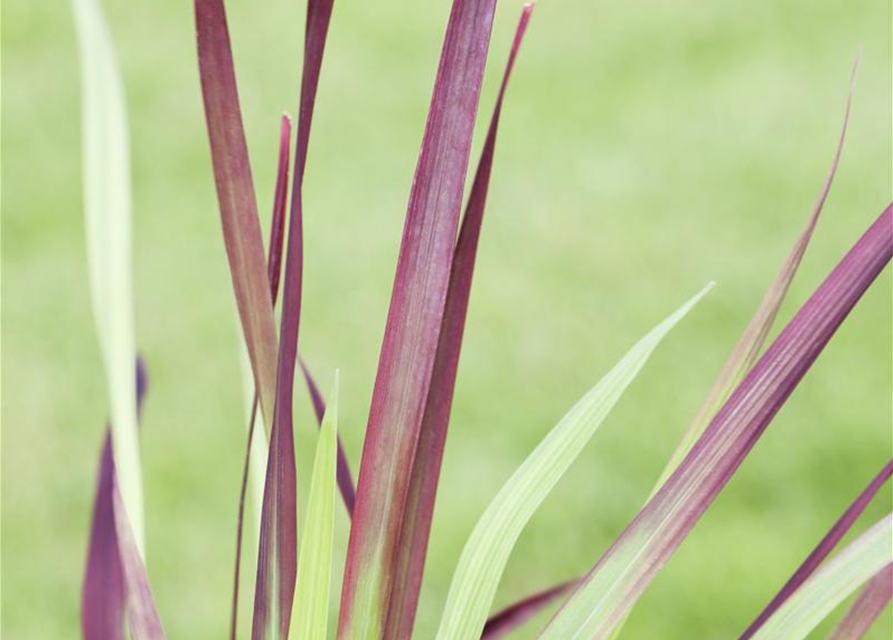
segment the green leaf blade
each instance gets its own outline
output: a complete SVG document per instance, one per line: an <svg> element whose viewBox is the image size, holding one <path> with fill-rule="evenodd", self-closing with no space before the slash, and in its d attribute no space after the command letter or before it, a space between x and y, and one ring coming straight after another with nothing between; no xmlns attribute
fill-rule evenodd
<svg viewBox="0 0 893 640"><path fill-rule="evenodd" d="M83 152L85 211L90 282L95 322L102 353L111 408L112 444L122 502L141 556L145 558L143 496L137 427L136 384L133 364L135 357L131 271L131 220L132 206L129 139L123 83L108 28L97 0L72 0L81 57L83 120Z"/></svg>
<svg viewBox="0 0 893 640"><path fill-rule="evenodd" d="M310 488L308 505L297 570L297 582L290 636L297 640L326 640L329 603L333 544L334 510L336 489L338 398L338 376L337 372L327 409L319 433Z"/></svg>
<svg viewBox="0 0 893 640"><path fill-rule="evenodd" d="M509 556L521 532L535 511L576 458L664 337L691 309L711 287L711 283L641 339L556 425L506 483L479 521L465 546L451 585L437 640L477 640L483 631L498 584Z"/></svg>

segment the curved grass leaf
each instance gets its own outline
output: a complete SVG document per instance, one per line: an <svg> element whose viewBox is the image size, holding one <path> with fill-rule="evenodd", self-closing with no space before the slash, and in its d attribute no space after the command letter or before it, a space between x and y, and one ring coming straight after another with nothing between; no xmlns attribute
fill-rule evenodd
<svg viewBox="0 0 893 640"><path fill-rule="evenodd" d="M888 564L870 580L848 610L842 619L829 636L827 640L860 640L868 631L874 622L887 606L893 596L893 563Z"/></svg>
<svg viewBox="0 0 893 640"><path fill-rule="evenodd" d="M679 464L734 387L751 367L762 349L813 233L830 190L840 160L850 115L855 80L859 62L858 57L853 67L843 124L830 168L818 200L805 227L764 297L710 390L707 397L687 429L654 486L649 497L653 496ZM547 606L564 591L553 589L541 592L550 596L541 598L536 595L517 603L531 602L521 608L529 613L526 617L518 618L520 625L536 613L535 609ZM623 625L618 625L614 638L618 635ZM507 628L506 624L499 628Z"/></svg>
<svg viewBox="0 0 893 640"><path fill-rule="evenodd" d="M124 619L127 596L121 564L113 510L112 477L114 471L112 455L111 428L110 424L106 429L99 465L81 602L81 627L83 640L124 640ZM136 363L137 413L139 417L147 386L147 378L142 360L138 357Z"/></svg>
<svg viewBox="0 0 893 640"><path fill-rule="evenodd" d="M562 418L505 484L477 524L463 550L449 590L442 620L436 638L440 640L477 640L481 635L498 585L509 556L521 532L533 514L594 434L627 387L636 377L662 339L691 309L710 288L712 283L648 333Z"/></svg>
<svg viewBox="0 0 893 640"><path fill-rule="evenodd" d="M773 599L740 637L739 640L749 640L757 631L774 613L814 572L847 533L877 493L893 473L893 459L891 459L872 480L869 484L843 514Z"/></svg>
<svg viewBox="0 0 893 640"><path fill-rule="evenodd" d="M821 567L808 579L773 613L753 636L753 640L802 640L840 604L857 589L889 564L893 558L893 515L888 515Z"/></svg>
<svg viewBox="0 0 893 640"><path fill-rule="evenodd" d="M407 501L400 525L398 555L383 637L387 640L400 640L411 636L422 580L429 536L449 419L474 270L474 266L487 195L495 148L499 120L506 89L533 7L530 3L524 7L516 31L462 222L453 257L448 291L430 386L410 475Z"/></svg>
<svg viewBox="0 0 893 640"><path fill-rule="evenodd" d="M893 205L889 205L799 311L733 393L679 467L596 564L582 583L556 614L539 636L542 640L599 640L609 637L653 578L666 563L733 474L848 314L890 259L893 252Z"/></svg>
<svg viewBox="0 0 893 640"><path fill-rule="evenodd" d="M73 0L81 62L82 96L84 193L89 271L94 317L103 358L111 410L112 447L117 464L122 501L132 527L134 539L141 555L145 556L143 496L137 425L134 367L133 305L131 286L131 186L129 140L123 84L110 35L98 0Z"/></svg>
<svg viewBox="0 0 893 640"><path fill-rule="evenodd" d="M496 0L454 0L445 38L427 122L411 191L366 434L342 590L338 636L340 640L377 640L382 637L397 559L400 529L408 493L406 470L411 468L424 415L442 323L474 125Z"/></svg>
<svg viewBox="0 0 893 640"><path fill-rule="evenodd" d="M818 199L805 227L729 357L708 395L667 464L655 486L655 492L675 469L697 440L732 391L746 373L751 369L764 345L810 241L827 198L838 167L847 131L859 61L858 56L852 69L843 123L832 162Z"/></svg>
<svg viewBox="0 0 893 640"><path fill-rule="evenodd" d="M329 597L332 566L332 557L337 458L338 376L336 371L329 407L322 422L317 444L297 573L297 583L292 624L295 640L326 640L329 608Z"/></svg>

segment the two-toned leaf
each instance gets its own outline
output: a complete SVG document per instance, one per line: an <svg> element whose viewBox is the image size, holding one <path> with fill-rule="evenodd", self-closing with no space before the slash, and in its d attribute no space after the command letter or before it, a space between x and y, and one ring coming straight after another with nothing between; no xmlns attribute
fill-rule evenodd
<svg viewBox="0 0 893 640"><path fill-rule="evenodd" d="M860 640L868 631L879 616L888 605L893 597L893 563L888 564L869 581L835 628L829 636L827 640Z"/></svg>
<svg viewBox="0 0 893 640"><path fill-rule="evenodd" d="M417 607L450 413L480 234L495 150L497 131L506 89L532 10L532 4L524 7L518 24L467 203L453 257L449 284L439 340L417 445L411 468L406 506L402 515L393 580L383 637L387 640L400 640L410 637Z"/></svg>
<svg viewBox="0 0 893 640"><path fill-rule="evenodd" d="M654 577L666 563L736 470L851 310L893 255L893 208L892 204L876 220L789 323L739 385L677 469L596 564L579 587L563 605L540 635L543 640L602 639L610 635Z"/></svg>
<svg viewBox="0 0 893 640"><path fill-rule="evenodd" d="M753 640L802 640L840 604L893 560L893 515L888 515L823 565L808 579L773 613L753 636Z"/></svg>
<svg viewBox="0 0 893 640"><path fill-rule="evenodd" d="M398 555L399 538L409 489L407 470L411 469L427 402L442 323L472 137L496 0L455 0L448 24L429 114L412 186L366 433L342 592L338 637L342 640L369 640L382 638Z"/></svg>

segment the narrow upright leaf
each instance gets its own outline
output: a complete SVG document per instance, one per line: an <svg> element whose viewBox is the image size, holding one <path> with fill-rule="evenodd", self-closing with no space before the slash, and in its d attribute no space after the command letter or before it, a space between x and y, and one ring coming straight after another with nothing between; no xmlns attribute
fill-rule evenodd
<svg viewBox="0 0 893 640"><path fill-rule="evenodd" d="M772 600L740 637L739 640L749 640L766 621L814 572L847 533L880 489L893 473L893 459L891 459L872 480L869 484L843 514Z"/></svg>
<svg viewBox="0 0 893 640"><path fill-rule="evenodd" d="M292 190L292 200L288 228L275 405L268 457L259 547L252 638L258 640L273 637L287 639L294 596L296 569L296 481L293 424L293 386L297 355L302 293L303 260L302 186L315 98L332 7L332 0L308 0L303 69Z"/></svg>
<svg viewBox="0 0 893 640"><path fill-rule="evenodd" d="M874 576L863 589L827 640L860 640L868 631L874 622L890 602L893 595L893 563L889 563Z"/></svg>
<svg viewBox="0 0 893 640"><path fill-rule="evenodd" d="M196 23L199 68L217 192L224 238L236 300L266 428L272 429L276 390L278 342L273 315L269 283L254 188L241 116L235 74L223 0L194 0Z"/></svg>
<svg viewBox="0 0 893 640"><path fill-rule="evenodd" d="M234 582L230 621L230 640L236 640L242 550L246 496L250 477L254 490L256 506L255 511L256 518L253 530L259 535L262 516L263 494L266 475L265 468L268 452L265 436L256 430L258 399L257 389L250 374L250 360L248 364L249 375L244 372L247 350L242 339L240 354L243 367L243 382L249 386L246 395L250 403L247 442L240 487L237 522ZM291 118L283 113L280 124L280 138L267 261L267 275L273 309L278 296L287 199L291 133Z"/></svg>
<svg viewBox="0 0 893 640"><path fill-rule="evenodd" d="M601 640L609 636L725 485L861 296L889 261L893 252L893 205L889 205L780 334L732 394L699 440L673 474L602 557L540 635L542 640Z"/></svg>
<svg viewBox="0 0 893 640"><path fill-rule="evenodd" d="M292 624L295 640L326 640L329 609L329 597L332 566L332 557L337 456L338 376L337 371L328 407L319 434L314 464L297 573L297 583Z"/></svg>
<svg viewBox="0 0 893 640"><path fill-rule="evenodd" d="M477 248L482 224L495 148L498 125L506 89L532 10L532 4L524 6L518 25L469 197L453 256L448 290L434 366L410 475L406 507L402 515L392 589L383 637L387 640L400 640L411 637L423 574L430 529L441 466L470 294Z"/></svg>
<svg viewBox="0 0 893 640"><path fill-rule="evenodd" d="M820 568L793 593L769 618L752 637L756 640L802 640L841 603L863 584L893 561L893 516L888 515Z"/></svg>
<svg viewBox="0 0 893 640"><path fill-rule="evenodd" d="M712 283L658 325L635 345L562 419L547 435L506 483L488 507L473 531L463 550L449 590L443 616L436 640L479 640L498 585L509 556L521 532L533 514L589 441L630 383L634 380L665 335L676 325L712 286Z"/></svg>
<svg viewBox="0 0 893 640"><path fill-rule="evenodd" d="M454 0L445 38L427 122L411 191L386 327L368 421L342 593L338 635L339 640L377 640L382 637L388 609L399 537L410 483L405 471L411 467L426 405L442 323L473 130L496 0Z"/></svg>
<svg viewBox="0 0 893 640"><path fill-rule="evenodd" d="M133 364L135 356L131 272L131 185L129 139L123 86L113 45L98 0L73 0L81 59L84 193L89 271L94 317L104 363L111 412L112 446L118 470L123 506L127 513L140 554L145 555L143 497L137 425L135 383Z"/></svg>

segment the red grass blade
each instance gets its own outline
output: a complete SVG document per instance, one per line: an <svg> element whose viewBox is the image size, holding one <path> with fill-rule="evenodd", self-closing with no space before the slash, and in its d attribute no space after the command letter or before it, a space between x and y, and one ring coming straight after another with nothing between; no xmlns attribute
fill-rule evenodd
<svg viewBox="0 0 893 640"><path fill-rule="evenodd" d="M497 640L517 629L558 599L569 594L579 584L579 579L570 580L534 594L523 599L503 609L489 618L481 636L481 640Z"/></svg>
<svg viewBox="0 0 893 640"><path fill-rule="evenodd" d="M287 248L277 376L276 400L269 451L260 536L252 636L254 640L264 640L272 630L280 638L287 639L295 586L297 555L296 514L296 481L294 451L292 404L301 307L303 263L302 186L315 98L333 0L309 0L308 5L302 80ZM273 597L277 598L275 608L271 606Z"/></svg>
<svg viewBox="0 0 893 640"><path fill-rule="evenodd" d="M124 510L117 486L111 442L111 429L107 427L100 460L98 478L82 597L81 624L84 640L124 640L126 636L124 628L125 611L132 636L135 640L163 640L164 635L155 607L145 570ZM137 357L136 366L136 384L137 414L140 414L147 387L147 379L143 362Z"/></svg>
<svg viewBox="0 0 893 640"><path fill-rule="evenodd" d="M280 129L280 140L277 171L268 249L267 272L272 304L274 309L278 295L285 224L285 212L287 201L288 179L290 156L291 120L287 114L282 115ZM241 559L244 525L244 514L249 474L251 450L256 422L258 403L258 395L256 387L249 420L248 439L241 478L237 520L234 582L230 622L230 640L235 640L237 627Z"/></svg>
<svg viewBox="0 0 893 640"><path fill-rule="evenodd" d="M409 486L405 470L411 468L425 410L442 323L474 125L496 0L454 0L445 38L427 122L411 192L368 423L344 577L338 633L338 639L382 637L393 583L394 564Z"/></svg>
<svg viewBox="0 0 893 640"><path fill-rule="evenodd" d="M827 640L859 640L865 635L893 597L893 563L889 564L867 583Z"/></svg>
<svg viewBox="0 0 893 640"><path fill-rule="evenodd" d="M112 493L113 462L110 427L107 427L99 463L98 475L82 594L81 613L82 636L84 640L124 640L124 615L126 603L126 593L114 520ZM145 368L141 359L137 358L136 366L137 402L137 414L139 417L147 386Z"/></svg>
<svg viewBox="0 0 893 640"><path fill-rule="evenodd" d="M474 266L489 184L501 111L506 89L533 7L530 3L522 11L469 197L453 257L449 285L432 375L411 470L406 505L402 515L392 590L383 638L396 640L410 637L417 607L452 401L473 276Z"/></svg>
<svg viewBox="0 0 893 640"><path fill-rule="evenodd" d="M158 615L145 567L138 549L121 499L113 459L111 476L113 513L113 517L118 545L120 564L127 595L127 617L131 640L165 640L165 635Z"/></svg>
<svg viewBox="0 0 893 640"><path fill-rule="evenodd" d="M607 638L687 535L728 481L846 317L893 255L893 207L891 203L794 317L736 389L678 468L592 569L582 584L565 603L540 636L552 640L577 633L592 640Z"/></svg>
<svg viewBox="0 0 893 640"><path fill-rule="evenodd" d="M262 239L246 142L242 125L235 75L223 0L194 0L199 68L224 238L238 308L266 426L272 427L276 388L276 367L278 347Z"/></svg>
<svg viewBox="0 0 893 640"><path fill-rule="evenodd" d="M773 599L738 639L748 640L800 586L818 567L847 533L880 489L893 473L893 458L881 470L843 514Z"/></svg>

